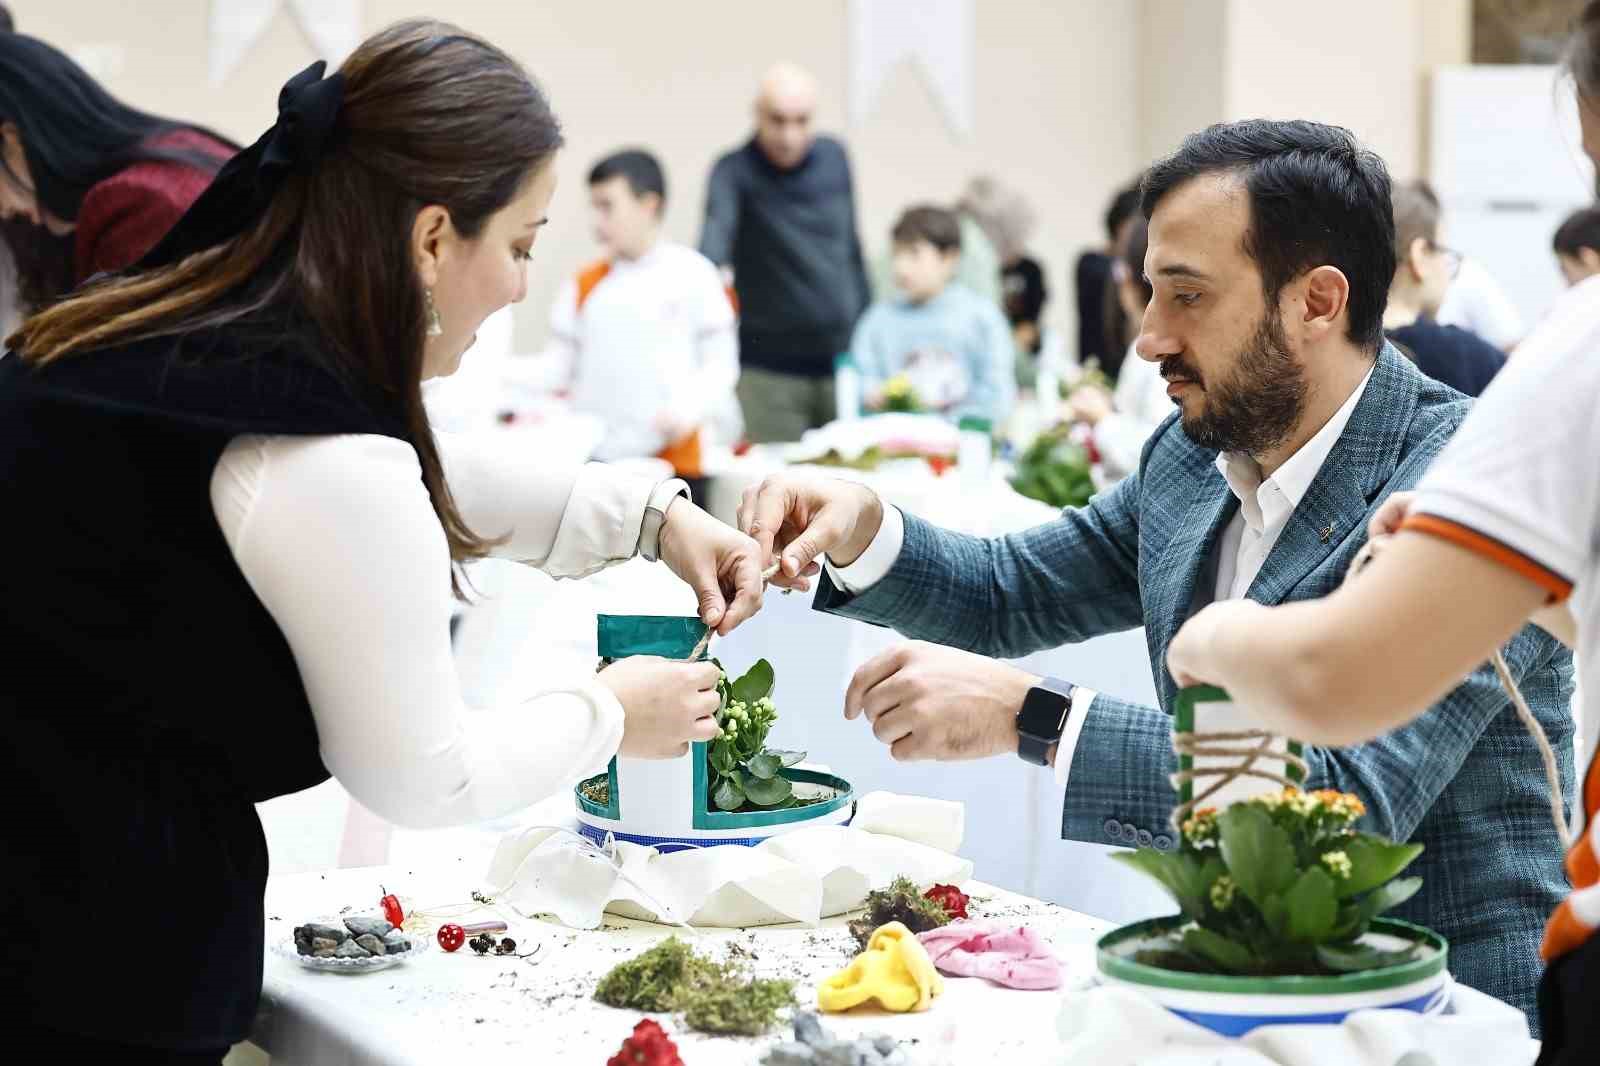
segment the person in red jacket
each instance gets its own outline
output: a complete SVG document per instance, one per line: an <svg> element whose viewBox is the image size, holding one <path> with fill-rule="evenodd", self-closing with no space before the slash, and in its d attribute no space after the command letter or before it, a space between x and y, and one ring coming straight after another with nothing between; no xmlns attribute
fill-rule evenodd
<svg viewBox="0 0 1600 1066"><path fill-rule="evenodd" d="M187 210L238 146L202 128L140 112L116 99L70 58L47 43L21 33L0 34L0 218L5 219L4 236L16 259L21 304L30 311L50 302L97 273L119 271L141 258Z"/></svg>

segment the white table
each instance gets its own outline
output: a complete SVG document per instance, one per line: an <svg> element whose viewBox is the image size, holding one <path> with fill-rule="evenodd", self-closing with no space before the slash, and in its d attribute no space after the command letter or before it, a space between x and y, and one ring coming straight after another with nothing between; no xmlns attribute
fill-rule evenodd
<svg viewBox="0 0 1600 1066"><path fill-rule="evenodd" d="M289 937L292 926L350 905L371 910L378 885L440 903L466 900L486 867L480 855L438 862L427 869L359 868L272 878L266 891L268 954L262 1003L251 1042L271 1056L272 1066L397 1066L465 1062L480 1066L606 1062L642 1015L595 1003L591 992L602 974L664 938L671 930L617 918L604 930L581 931L486 910L463 921L505 917L521 951L540 950L526 961L433 951L386 971L352 977L312 971L272 952L272 943ZM896 1015L868 1008L823 1019L835 1035L852 1036L881 1031L916 1042L922 1064L1039 1061L1054 1047L1058 993L1011 991L976 979L946 979L946 991L926 1014ZM817 929L789 926L743 931L704 931L696 945L717 954L732 940L751 952L757 976L794 978L802 1003L813 1003L817 982L847 964L854 946L841 918L826 921ZM1093 972L1093 942L1108 926L1068 910L973 882L967 889L984 901L984 914L1021 920L1044 936L1067 962L1069 980ZM766 1047L789 1036L784 1027L763 1038L714 1037L694 1032L673 1018L660 1016L687 1062L699 1066L753 1066Z"/></svg>

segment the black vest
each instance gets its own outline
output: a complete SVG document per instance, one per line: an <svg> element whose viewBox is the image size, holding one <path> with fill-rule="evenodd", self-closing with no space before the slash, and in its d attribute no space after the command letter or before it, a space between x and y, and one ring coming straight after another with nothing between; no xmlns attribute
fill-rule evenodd
<svg viewBox="0 0 1600 1066"><path fill-rule="evenodd" d="M0 361L0 559L0 643L6 659L0 705L4 725L5 875L0 878L0 907L12 930L0 950L0 993L38 1024L102 1039L163 1047L218 1048L247 1036L261 986L266 847L253 803L315 785L327 778L305 692L286 641L237 568L211 510L210 479L223 449L236 435L373 433L408 439L394 405L340 380L285 318L140 342L70 357L39 369L10 354Z"/></svg>

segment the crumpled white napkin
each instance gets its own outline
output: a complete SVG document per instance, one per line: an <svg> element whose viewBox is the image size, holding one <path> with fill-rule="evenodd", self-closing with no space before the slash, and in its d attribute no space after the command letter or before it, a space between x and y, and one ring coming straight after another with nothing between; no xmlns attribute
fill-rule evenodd
<svg viewBox="0 0 1600 1066"><path fill-rule="evenodd" d="M650 847L615 841L609 856L567 834L543 826L509 834L500 842L486 877L486 892L523 915L548 914L575 928L598 928L604 913L698 926L739 928L795 922L810 923L858 908L869 890L881 888L900 875L921 883L961 883L973 877L972 862L920 841L932 838L959 847L959 831L952 838L949 826L965 817L960 803L893 796L894 803L882 805L873 830L839 826L816 826L777 836L755 847L720 846L663 854Z"/></svg>
<svg viewBox="0 0 1600 1066"><path fill-rule="evenodd" d="M1057 1066L1530 1066L1537 1053L1522 1012L1473 989L1456 984L1449 1011L1431 1016L1400 1010L1367 1010L1356 1012L1339 1025L1265 1025L1238 1039L1226 1038L1178 1017L1133 989L1098 985L1071 991L1063 999L1057 1027L1066 1045Z"/></svg>

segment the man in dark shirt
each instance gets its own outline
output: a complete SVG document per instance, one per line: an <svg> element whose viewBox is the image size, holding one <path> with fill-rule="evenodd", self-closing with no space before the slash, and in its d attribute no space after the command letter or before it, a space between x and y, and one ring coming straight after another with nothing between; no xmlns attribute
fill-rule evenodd
<svg viewBox="0 0 1600 1066"><path fill-rule="evenodd" d="M1472 397L1479 396L1505 363L1502 351L1475 334L1454 325L1440 325L1434 319L1460 262L1460 254L1438 244L1439 214L1438 200L1423 182L1395 186L1393 197L1397 265L1384 318L1385 332L1426 375Z"/></svg>
<svg viewBox="0 0 1600 1066"><path fill-rule="evenodd" d="M1090 358L1098 359L1103 370L1115 379L1132 336L1125 330L1116 330L1116 344L1107 318L1121 315L1112 281L1112 262L1119 254L1130 222L1137 216L1139 208L1139 188L1136 182L1117 191L1103 216L1108 241L1104 248L1083 251L1075 265L1074 276L1078 318L1077 350L1080 363L1086 363Z"/></svg>
<svg viewBox="0 0 1600 1066"><path fill-rule="evenodd" d="M749 439L759 442L796 440L806 430L833 420L836 413L833 383L834 358L847 350L853 326L871 298L856 229L851 171L843 147L834 139L814 133L816 86L809 73L783 64L765 76L756 107L756 132L750 142L720 157L711 174L700 252L730 273L740 308L739 338L742 368L738 391Z"/></svg>

